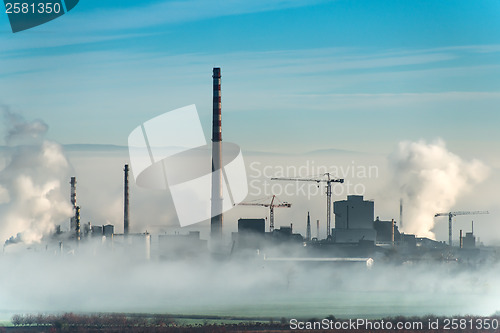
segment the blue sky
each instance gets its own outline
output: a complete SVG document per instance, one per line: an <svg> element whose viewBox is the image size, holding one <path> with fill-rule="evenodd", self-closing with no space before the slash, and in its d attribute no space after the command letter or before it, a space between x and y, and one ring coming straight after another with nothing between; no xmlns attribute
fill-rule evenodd
<svg viewBox="0 0 500 333"><path fill-rule="evenodd" d="M40 118L50 125L49 137L61 143L100 143L126 145L128 134L140 123L164 112L193 103L197 105L207 136L210 132L211 100L211 71L213 66L222 66L224 139L239 143L244 149L271 151L305 151L334 148L387 153L401 140L410 140L443 138L453 150L466 155L489 156L495 149L500 136L497 130L500 119L500 1L417 1L343 0L333 1L289 0L223 1L201 0L175 1L106 1L82 0L74 10L60 18L37 28L15 34L11 33L6 14L0 16L0 103L22 113L27 119Z"/></svg>

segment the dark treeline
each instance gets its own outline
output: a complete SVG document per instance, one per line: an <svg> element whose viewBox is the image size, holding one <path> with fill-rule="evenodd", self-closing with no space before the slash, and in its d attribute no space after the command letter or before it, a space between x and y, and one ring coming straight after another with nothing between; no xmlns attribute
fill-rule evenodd
<svg viewBox="0 0 500 333"><path fill-rule="evenodd" d="M244 331L248 332L297 331L291 329L289 320L285 318L278 320L258 321L240 318L242 322L233 324L223 323L236 318L225 317L183 316L159 314L95 314L87 315L81 314L67 313L60 315L29 314L23 315L14 315L11 320L14 327L0 327L0 333L15 332L46 332L50 333L69 332L121 332L125 333L146 332L236 332ZM467 328L454 330L447 329L441 325L438 329L429 330L426 326L419 330L403 329L379 330L341 329L337 331L348 333L371 332L396 332L400 333L419 332L496 332L500 331L496 326L488 329ZM447 318L431 316L419 317L405 317L399 316L377 320L391 323L395 325L399 322L416 322L427 323L438 320L442 323L453 318ZM205 319L204 323L193 325L179 324L176 319L186 318L201 320ZM457 317L455 318L469 321L484 320L484 318L474 317ZM333 315L326 318L335 322L347 322L343 319L336 319ZM323 319L311 318L302 322L319 322ZM500 317L496 316L487 319L491 322L493 320L498 322ZM208 319L218 321L220 324L209 324ZM306 329L302 332L314 332Z"/></svg>
<svg viewBox="0 0 500 333"><path fill-rule="evenodd" d="M58 328L67 327L109 328L114 327L120 328L127 327L162 327L176 325L171 317L167 315L147 315L141 316L137 315L115 314L96 314L88 315L69 313L60 315L47 315L41 314L35 315L31 314L23 315L14 315L11 321L13 325L18 326L40 326L38 327L49 326Z"/></svg>

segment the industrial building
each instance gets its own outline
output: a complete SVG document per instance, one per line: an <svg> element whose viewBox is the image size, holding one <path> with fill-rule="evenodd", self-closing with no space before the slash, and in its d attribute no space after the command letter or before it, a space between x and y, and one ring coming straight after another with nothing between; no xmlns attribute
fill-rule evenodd
<svg viewBox="0 0 500 333"><path fill-rule="evenodd" d="M396 242L400 242L401 238L401 235L394 219L390 221L381 221L378 216L373 224L376 232L376 244L388 244Z"/></svg>
<svg viewBox="0 0 500 333"><path fill-rule="evenodd" d="M263 235L265 232L265 219L242 219L241 217L238 221L238 232L240 235L247 234L258 234Z"/></svg>
<svg viewBox="0 0 500 333"><path fill-rule="evenodd" d="M374 225L374 202L365 200L364 201L363 196L353 195L349 195L346 200L334 202L335 227L332 231L333 241L336 243L357 243L360 241L376 241L377 235Z"/></svg>

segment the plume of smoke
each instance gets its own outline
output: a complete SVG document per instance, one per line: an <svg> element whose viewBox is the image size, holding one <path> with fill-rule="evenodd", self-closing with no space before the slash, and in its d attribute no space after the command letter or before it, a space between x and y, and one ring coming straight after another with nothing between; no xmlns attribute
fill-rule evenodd
<svg viewBox="0 0 500 333"><path fill-rule="evenodd" d="M0 240L4 240L10 237L9 243L22 241L28 243L38 242L45 235L54 230L55 224L63 221L71 215L72 211L70 204L64 197L60 187L63 181L68 178L69 164L59 144L43 139L48 127L42 120L36 120L31 122L25 121L23 117L4 108L4 114L8 128L5 140L9 146L7 162L5 167L0 173Z"/></svg>
<svg viewBox="0 0 500 333"><path fill-rule="evenodd" d="M399 186L402 196L405 200L405 220L404 231L421 236L433 238L434 217L436 213L450 211L460 195L471 190L473 186L485 180L489 172L489 168L480 161L476 160L466 161L447 150L445 142L440 139L433 143L427 143L423 141L415 142L401 142L389 158L393 169L394 182Z"/></svg>
<svg viewBox="0 0 500 333"><path fill-rule="evenodd" d="M37 119L30 122L27 121L20 115L11 111L8 107L3 107L4 116L7 126L7 132L5 136L5 141L8 145L17 144L32 144L41 142L48 130L48 125L40 119Z"/></svg>

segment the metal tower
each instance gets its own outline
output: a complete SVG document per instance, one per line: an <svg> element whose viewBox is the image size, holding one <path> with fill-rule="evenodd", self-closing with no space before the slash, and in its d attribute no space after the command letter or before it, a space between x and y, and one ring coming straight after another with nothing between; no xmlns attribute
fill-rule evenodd
<svg viewBox="0 0 500 333"><path fill-rule="evenodd" d="M292 204L285 202L280 202L276 204L275 205L275 200L279 201L279 199L277 199L275 195L273 195L270 203L247 202L240 203L240 205L252 206L256 206L269 207L270 209L270 232L273 232L274 228L274 208L290 208ZM258 201L263 200L261 199L257 199Z"/></svg>
<svg viewBox="0 0 500 333"><path fill-rule="evenodd" d="M344 179L337 179L331 178L330 173L326 173L322 175L327 177L326 179L316 178L271 178L271 180L275 180L298 181L306 181L315 182L319 184L321 182L326 182L327 206L327 211L326 215L327 219L327 238L331 235L331 231L330 227L331 223L331 193L332 195L331 186L332 183L344 183Z"/></svg>
<svg viewBox="0 0 500 333"><path fill-rule="evenodd" d="M452 244L452 221L453 217L457 216L466 215L474 215L485 214L489 214L489 212L487 211L458 211L458 212L438 213L434 216L436 217L447 216L449 217L449 245L451 248Z"/></svg>

